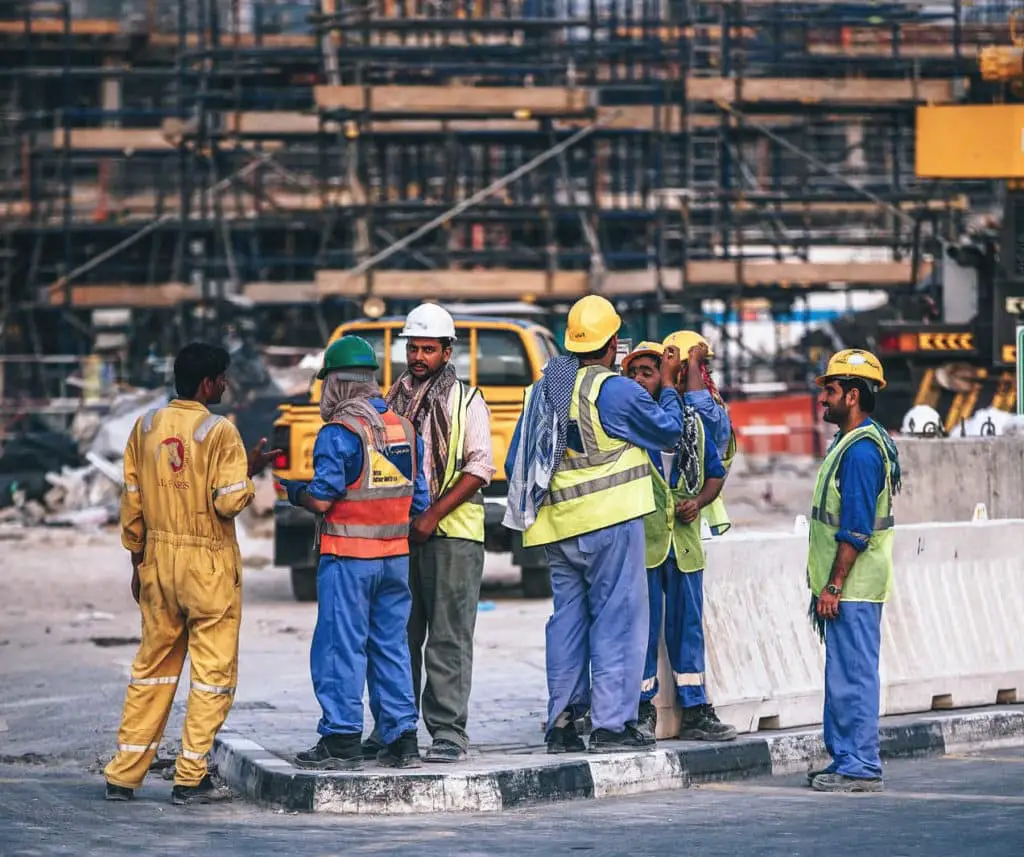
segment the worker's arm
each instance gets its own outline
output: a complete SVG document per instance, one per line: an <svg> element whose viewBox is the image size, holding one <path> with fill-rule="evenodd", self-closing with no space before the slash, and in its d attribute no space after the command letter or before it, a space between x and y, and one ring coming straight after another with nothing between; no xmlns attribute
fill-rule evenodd
<svg viewBox="0 0 1024 857"><path fill-rule="evenodd" d="M123 547L131 553L133 565L137 567L142 562L145 543L145 523L143 513L141 485L139 479L137 442L138 444L140 420L136 420L124 452L123 469L124 486L121 497L120 511L121 527L121 538Z"/></svg>
<svg viewBox="0 0 1024 857"><path fill-rule="evenodd" d="M350 479L348 473L357 474L362 471L362 446L359 440L347 429L339 425L329 424L320 429L315 443L313 454L314 478L307 486L298 491L294 503L318 514L326 513L333 503L345 496Z"/></svg>
<svg viewBox="0 0 1024 857"><path fill-rule="evenodd" d="M214 509L219 516L226 519L234 518L251 503L255 495L255 488L250 476L250 461L237 428L226 420L221 420L207 442L214 446L211 455L211 487Z"/></svg>
<svg viewBox="0 0 1024 857"><path fill-rule="evenodd" d="M838 470L840 497L839 529L836 534L837 549L828 583L842 589L860 553L867 549L874 527L877 499L885 484L884 459L876 444L868 438L863 438L850 446L843 455ZM823 618L832 619L838 617L840 597L823 590L818 599L818 612Z"/></svg>
<svg viewBox="0 0 1024 857"><path fill-rule="evenodd" d="M597 409L602 426L607 434L649 450L674 449L682 431L682 404L677 392L669 386L664 386L658 402L654 401L643 387L626 377L616 376L604 381L597 399Z"/></svg>
<svg viewBox="0 0 1024 857"><path fill-rule="evenodd" d="M710 392L706 388L695 391L687 391L684 396L684 403L695 408L704 423L706 433L710 435L716 447L724 451L727 447L731 431L731 421L726 408L715 401Z"/></svg>
<svg viewBox="0 0 1024 857"><path fill-rule="evenodd" d="M676 517L684 523L690 523L695 520L699 514L700 510L713 503L720 493L724 484L726 472L715 447L709 435L705 431L703 452L704 458L704 483L695 499L681 501L676 508Z"/></svg>
<svg viewBox="0 0 1024 857"><path fill-rule="evenodd" d="M410 512L413 517L419 515L428 509L430 505L430 499L429 484L423 468L424 454L424 443L420 436L416 435L415 441L416 449L416 465L414 477L414 489Z"/></svg>

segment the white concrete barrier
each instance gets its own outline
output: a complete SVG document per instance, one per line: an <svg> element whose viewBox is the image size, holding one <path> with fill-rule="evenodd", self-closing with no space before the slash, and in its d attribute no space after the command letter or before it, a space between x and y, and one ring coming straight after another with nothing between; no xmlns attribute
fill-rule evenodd
<svg viewBox="0 0 1024 857"><path fill-rule="evenodd" d="M1024 698L1024 642L1021 635L1024 612L1024 520L995 520L982 522L897 525L894 550L895 588L883 613L881 667L883 715L1013 702ZM823 700L824 649L806 616L810 597L806 582L807 537L782 534L730 534L705 543L708 555L704 586L707 690L721 718L742 732L820 724ZM677 734L680 716L663 642L656 704L659 710L658 738Z"/></svg>

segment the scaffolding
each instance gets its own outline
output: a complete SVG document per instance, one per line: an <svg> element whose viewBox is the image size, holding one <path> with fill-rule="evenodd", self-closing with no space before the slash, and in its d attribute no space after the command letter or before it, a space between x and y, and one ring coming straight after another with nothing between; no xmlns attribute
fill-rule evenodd
<svg viewBox="0 0 1024 857"><path fill-rule="evenodd" d="M125 307L159 340L220 319L181 308L252 305L267 312L331 302L356 308L371 294L399 309L416 299L527 300L554 306L593 290L656 314L669 303L698 318L702 301L716 297L731 309L756 296L784 308L804 291L837 288L907 291L929 275L928 239L957 233L967 212L991 199L988 183L927 183L914 178L914 107L954 98L973 68L977 45L1010 42L1005 14L978 15L985 4L722 0L21 0L0 13L5 118L2 143L4 313L50 312L36 337L74 354L96 308Z"/></svg>

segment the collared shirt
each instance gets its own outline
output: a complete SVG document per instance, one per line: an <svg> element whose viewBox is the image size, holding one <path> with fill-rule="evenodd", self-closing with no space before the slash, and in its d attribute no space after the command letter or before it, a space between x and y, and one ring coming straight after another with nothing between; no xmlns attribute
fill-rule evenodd
<svg viewBox="0 0 1024 857"><path fill-rule="evenodd" d="M348 489L348 485L357 479L363 468L363 449L361 440L350 430L338 424L328 424L322 427L315 442L313 455L314 477L306 489L308 495L318 500L333 501L344 497ZM414 480L414 491L410 513L414 516L426 510L430 504L429 491L423 469L424 443L417 435L416 442L418 465ZM368 400L381 414L388 409L383 398L375 397Z"/></svg>
<svg viewBox="0 0 1024 857"><path fill-rule="evenodd" d="M684 398L685 403L694 407L704 422L705 430L712 438L720 457L724 458L728 448L731 431L731 421L726 408L716 402L709 391L705 389L697 391L686 391Z"/></svg>
<svg viewBox="0 0 1024 857"><path fill-rule="evenodd" d="M481 393L477 392L468 406L466 431L463 447L463 458L462 473L477 477L486 485L490 483L496 471L494 464L490 425L490 411ZM424 456L424 473L431 473L432 461L432 439L430 421L424 420L423 434ZM457 389L453 386L447 403L449 418L453 412Z"/></svg>
<svg viewBox="0 0 1024 857"><path fill-rule="evenodd" d="M835 537L836 541L848 543L859 552L865 551L873 531L878 496L885 488L885 462L876 442L866 437L852 443L845 451L839 465L838 478L838 487L841 499L839 529ZM869 424L869 419L863 422L859 427Z"/></svg>

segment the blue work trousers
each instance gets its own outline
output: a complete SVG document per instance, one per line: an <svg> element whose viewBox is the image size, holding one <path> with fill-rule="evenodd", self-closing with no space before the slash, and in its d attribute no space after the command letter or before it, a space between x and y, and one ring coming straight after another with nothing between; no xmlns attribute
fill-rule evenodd
<svg viewBox="0 0 1024 857"><path fill-rule="evenodd" d="M882 603L841 601L838 619L827 621L826 641L825 690L823 721L824 743L834 762L826 770L855 778L882 778L882 770L879 748L879 724L880 690L879 663Z"/></svg>
<svg viewBox="0 0 1024 857"><path fill-rule="evenodd" d="M670 556L657 568L647 570L647 577L650 611L650 625L644 674L640 699L649 702L658 692L658 657L663 611L666 646L680 704L684 709L707 703L704 686L705 652L703 625L703 570L685 573L678 570L674 557Z"/></svg>
<svg viewBox="0 0 1024 857"><path fill-rule="evenodd" d="M648 630L648 612L644 555L644 532L641 520L637 519L548 545L546 551L550 569L555 609L546 626L546 659L548 690L548 729L562 712L568 709L580 717L589 707L593 727L619 732L637 718L638 700L636 691L642 679Z"/></svg>
<svg viewBox="0 0 1024 857"><path fill-rule="evenodd" d="M411 606L411 595L408 582L408 556L366 560L323 555L320 559L317 579L318 615L312 641L310 663L314 691L323 712L317 729L321 735L362 734L364 722L363 689L368 684L372 710L379 713L377 723L381 740L386 744L393 742L404 732L417 729L417 718L406 633Z"/></svg>

